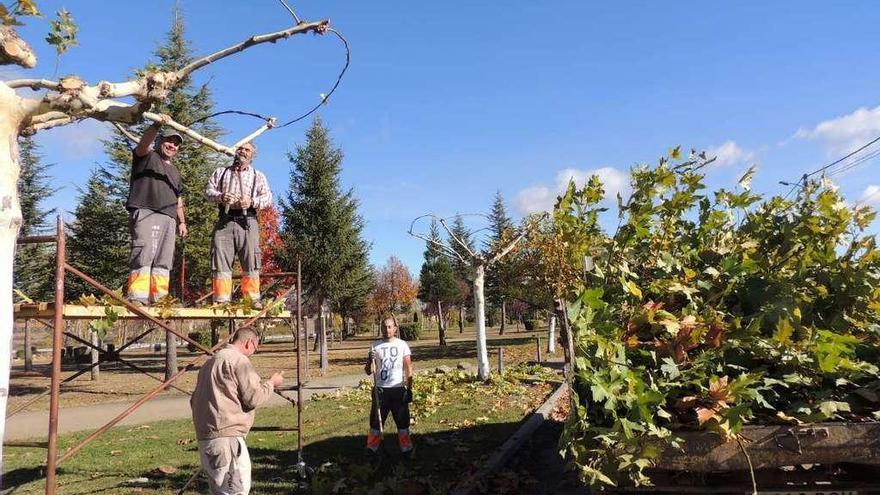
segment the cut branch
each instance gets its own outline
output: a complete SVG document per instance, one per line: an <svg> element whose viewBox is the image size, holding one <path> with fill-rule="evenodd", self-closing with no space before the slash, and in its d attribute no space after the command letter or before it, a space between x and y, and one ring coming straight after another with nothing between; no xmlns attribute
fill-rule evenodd
<svg viewBox="0 0 880 495"><path fill-rule="evenodd" d="M11 88L15 89L20 88L29 88L35 91L42 89L57 90L61 87L58 82L45 79L17 79L15 80L8 81L4 83Z"/></svg>
<svg viewBox="0 0 880 495"><path fill-rule="evenodd" d="M268 119L266 123L255 131L239 141L232 145L232 149L234 150L238 149L242 145L251 141L266 131L275 127L277 119L273 117Z"/></svg>
<svg viewBox="0 0 880 495"><path fill-rule="evenodd" d="M294 35L313 31L317 33L323 33L329 27L329 19L320 21L308 23L302 23L290 28L284 30L266 34L253 36L244 41L221 50L209 55L196 60L179 70L176 74L178 80L186 77L194 71L204 66L217 61L230 55L237 53L255 45L268 42L273 42L283 38L288 38Z"/></svg>
<svg viewBox="0 0 880 495"><path fill-rule="evenodd" d="M217 142L201 135L188 127L169 119L165 125L174 129L189 137L200 144L207 146L217 151L230 156L234 156L234 149ZM143 117L154 122L161 122L162 120L159 115L151 112L144 112Z"/></svg>
<svg viewBox="0 0 880 495"><path fill-rule="evenodd" d="M36 66L37 60L35 55L29 44L22 39L15 31L12 26L4 26L0 28L0 65L8 65L12 64L27 68L32 68Z"/></svg>
<svg viewBox="0 0 880 495"><path fill-rule="evenodd" d="M494 263L509 253L526 235L528 231L526 229L502 250L493 256L491 258L488 262L488 266Z"/></svg>
<svg viewBox="0 0 880 495"><path fill-rule="evenodd" d="M112 122L113 126L126 138L135 145L139 143L139 139L121 124L117 122Z"/></svg>

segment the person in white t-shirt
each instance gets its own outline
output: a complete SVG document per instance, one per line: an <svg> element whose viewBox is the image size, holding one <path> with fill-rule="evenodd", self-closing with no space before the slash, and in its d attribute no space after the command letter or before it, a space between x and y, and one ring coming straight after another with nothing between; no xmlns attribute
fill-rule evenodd
<svg viewBox="0 0 880 495"><path fill-rule="evenodd" d="M413 447L409 432L410 421L409 404L412 400L412 387L413 373L410 347L407 343L395 336L398 330L396 321L392 316L383 321L382 333L383 338L375 341L371 346L365 368L366 375L373 375L374 382L370 420L370 431L367 438L367 450L377 454L382 441L382 427L390 412L398 431L398 439L401 452L406 456L411 456Z"/></svg>

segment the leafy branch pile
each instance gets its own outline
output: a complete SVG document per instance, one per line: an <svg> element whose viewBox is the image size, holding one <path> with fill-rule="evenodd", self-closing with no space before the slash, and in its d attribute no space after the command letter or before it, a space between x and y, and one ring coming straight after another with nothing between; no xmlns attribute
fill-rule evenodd
<svg viewBox="0 0 880 495"><path fill-rule="evenodd" d="M593 485L650 484L648 473L666 448L679 446L674 430L706 428L731 441L747 423L795 423L831 420L862 421L880 420L880 317L880 256L874 236L864 232L876 215L868 206L848 205L829 181L808 181L791 197L764 198L750 190L751 168L734 189L705 193L703 169L711 160L693 152L685 158L676 148L655 167L637 167L632 170L632 196L626 203L618 196L619 223L616 232L604 234L598 220L604 193L597 177L580 189L571 184L536 237L555 249L553 259L568 265L570 283L564 288L576 341L574 406L561 442L585 480Z"/></svg>

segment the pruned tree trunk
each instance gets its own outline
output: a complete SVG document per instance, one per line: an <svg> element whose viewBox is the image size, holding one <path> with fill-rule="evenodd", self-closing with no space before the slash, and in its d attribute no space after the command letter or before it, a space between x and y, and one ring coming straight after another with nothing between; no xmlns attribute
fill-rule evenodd
<svg viewBox="0 0 880 495"><path fill-rule="evenodd" d="M439 339L439 346L447 346L446 337L446 326L443 317L441 301L438 300L436 304L437 306L438 327Z"/></svg>
<svg viewBox="0 0 880 495"><path fill-rule="evenodd" d="M17 138L19 124L24 115L18 103L19 99L12 89L0 84L0 268L0 320L0 385L0 413L5 417L9 386L12 349L13 324L12 297L14 253L16 240L22 221L22 216L17 189L20 168L19 164ZM0 439L5 437L5 420L0 425ZM0 447L0 456L2 456L2 447Z"/></svg>
<svg viewBox="0 0 880 495"><path fill-rule="evenodd" d="M324 374L328 371L329 367L327 333L327 320L326 313L324 309L323 299L320 305L320 365L321 373Z"/></svg>
<svg viewBox="0 0 880 495"><path fill-rule="evenodd" d="M480 263L475 266L475 274L473 283L475 310L476 337L477 347L478 373L478 378L484 381L489 379L490 374L487 349L486 334L486 325L485 302L484 288L485 278L485 265Z"/></svg>
<svg viewBox="0 0 880 495"><path fill-rule="evenodd" d="M501 320L499 333L502 335L504 334L506 323L506 301L502 298L501 305Z"/></svg>
<svg viewBox="0 0 880 495"><path fill-rule="evenodd" d="M465 311L464 304L463 302L458 306L459 312L459 322L458 320L459 332L460 334L463 333L464 324L465 316Z"/></svg>
<svg viewBox="0 0 880 495"><path fill-rule="evenodd" d="M176 337L173 333L165 331L166 343L166 357L165 376L165 380L169 380L178 371Z"/></svg>
<svg viewBox="0 0 880 495"><path fill-rule="evenodd" d="M98 381L100 373L100 366L98 365L99 359L99 352L97 349L101 347L101 342L99 341L97 331L91 331L91 342L92 346L90 356L90 362L92 366L91 371L91 377L90 377L92 381Z"/></svg>

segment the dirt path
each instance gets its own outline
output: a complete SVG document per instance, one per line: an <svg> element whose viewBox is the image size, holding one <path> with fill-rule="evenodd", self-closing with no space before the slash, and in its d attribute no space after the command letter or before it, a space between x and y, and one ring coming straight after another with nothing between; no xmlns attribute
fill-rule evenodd
<svg viewBox="0 0 880 495"><path fill-rule="evenodd" d="M96 429L130 406L133 402L125 402L105 403L61 409L59 417L59 434ZM162 420L186 418L190 417L189 397L182 394L173 394L146 402L130 416L119 423L121 425L137 425ZM47 431L48 419L48 411L23 412L8 419L6 426L6 442L33 439L36 433ZM311 379L302 393L306 399L315 394L331 393L342 388L354 387L364 378L364 374L339 376ZM290 404L274 394L267 405L272 406ZM287 396L295 397L295 392L284 392Z"/></svg>

